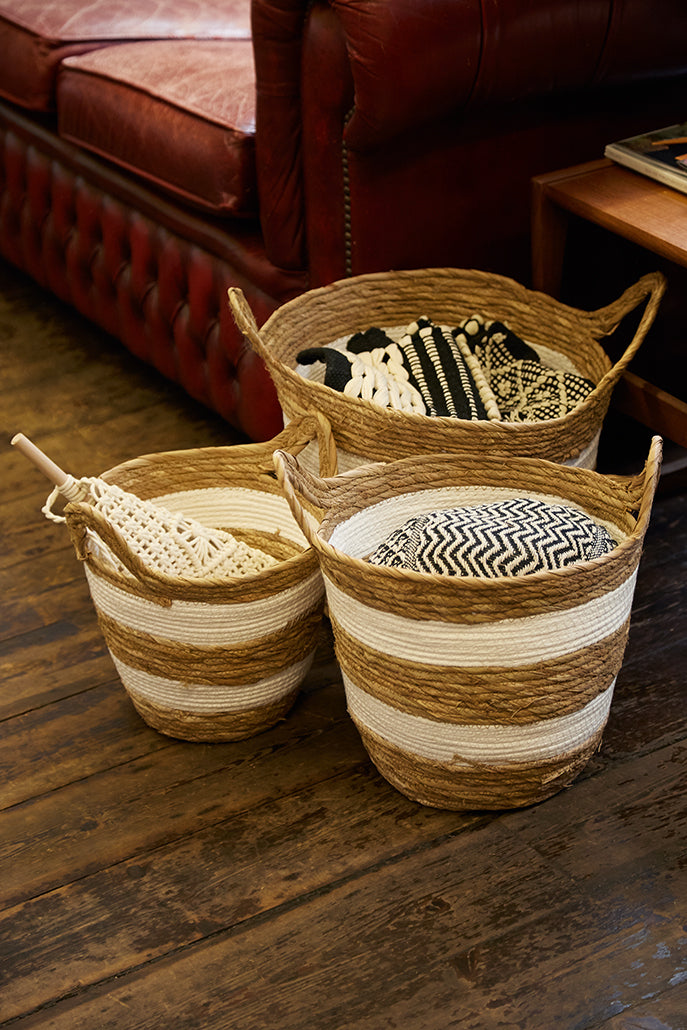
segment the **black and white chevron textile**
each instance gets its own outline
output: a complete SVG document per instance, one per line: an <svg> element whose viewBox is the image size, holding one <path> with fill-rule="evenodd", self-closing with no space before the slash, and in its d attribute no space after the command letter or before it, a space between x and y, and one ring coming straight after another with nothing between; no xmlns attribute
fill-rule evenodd
<svg viewBox="0 0 687 1030"><path fill-rule="evenodd" d="M559 568L598 557L610 551L617 545L607 530L581 511L562 505L555 505L533 498L517 498L486 504L439 510L410 518L380 545L368 559L373 564L437 574L489 577L517 576Z"/></svg>

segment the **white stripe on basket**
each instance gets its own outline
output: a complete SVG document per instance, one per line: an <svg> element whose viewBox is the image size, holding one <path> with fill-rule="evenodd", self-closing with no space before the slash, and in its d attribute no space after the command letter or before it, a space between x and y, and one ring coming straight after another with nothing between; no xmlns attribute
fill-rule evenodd
<svg viewBox="0 0 687 1030"><path fill-rule="evenodd" d="M568 715L519 726L491 725L464 725L439 722L401 712L373 697L358 687L345 674L343 678L349 712L358 723L399 749L437 762L497 764L513 764L551 759L582 747L594 734L604 728L610 708L615 682L580 710Z"/></svg>
<svg viewBox="0 0 687 1030"><path fill-rule="evenodd" d="M410 619L365 605L342 591L325 577L330 614L348 634L365 646L375 651L422 664L477 668L492 665L512 667L529 665L580 650L604 639L621 627L630 614L637 571L612 592L569 609L487 623L465 624Z"/></svg>
<svg viewBox="0 0 687 1030"><path fill-rule="evenodd" d="M557 495L518 490L511 487L472 486L459 487L453 486L399 494L369 506L337 525L332 532L327 542L350 557L364 558L386 539L390 533L402 526L408 518L447 508L473 506L527 496L549 504L566 506L584 512L585 508ZM597 523L604 526L618 544L627 536L613 523L596 519Z"/></svg>
<svg viewBox="0 0 687 1030"><path fill-rule="evenodd" d="M123 684L132 695L160 707L194 713L242 712L263 707L284 697L301 682L311 665L314 657L314 650L305 658L272 676L253 683L231 686L192 684L167 679L130 667L113 655L113 660Z"/></svg>
<svg viewBox="0 0 687 1030"><path fill-rule="evenodd" d="M165 607L120 589L94 573L86 565L86 574L94 606L121 625L171 641L208 646L221 646L235 644L258 638L283 627L316 605L324 590L319 570L305 580L288 589L265 598L245 603L227 604L198 602L172 601L171 607Z"/></svg>

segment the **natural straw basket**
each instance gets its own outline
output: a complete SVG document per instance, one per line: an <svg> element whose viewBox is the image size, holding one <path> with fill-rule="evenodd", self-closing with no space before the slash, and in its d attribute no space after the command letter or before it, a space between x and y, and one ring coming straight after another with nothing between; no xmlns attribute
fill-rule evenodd
<svg viewBox="0 0 687 1030"><path fill-rule="evenodd" d="M436 455L365 466L334 478L317 479L284 451L274 454L277 474L297 520L319 555L349 711L376 768L400 791L423 804L449 809L508 808L538 802L572 782L599 745L626 645L636 574L660 468L662 439L655 437L642 475L616 478L534 459L512 458L507 467L495 456ZM559 569L515 577L486 578L433 575L373 565L362 559L411 515L442 508L526 496L577 507L608 528L619 544L605 556ZM325 513L320 525L305 508L313 504Z"/></svg>
<svg viewBox="0 0 687 1030"><path fill-rule="evenodd" d="M101 476L104 480L211 527L228 530L233 536L280 559L277 564L251 575L229 578L184 579L161 574L144 566L117 531L86 503L69 503L63 510L78 557L84 560L89 587L105 640L121 679L137 711L149 725L170 736L191 740L214 741L245 739L272 726L290 710L315 653L323 613L324 591L317 558L294 520L274 476L272 453L275 445L300 450L317 435L327 471L336 471L330 460L335 452L326 422L311 416L290 426L269 443L175 451L142 456L112 468ZM107 556L107 549L121 565L115 566Z"/></svg>
<svg viewBox="0 0 687 1030"><path fill-rule="evenodd" d="M599 435L613 389L653 322L666 285L660 272L646 275L608 306L591 313L568 307L544 294L531 291L511 279L483 272L452 269L426 269L362 275L307 292L283 305L259 329L240 288L229 288L229 299L238 328L267 364L287 421L319 410L329 419L339 452L339 468L342 472L370 461L388 461L416 453L455 451L476 456L496 451L594 468ZM367 400L347 397L323 384L305 379L295 371L301 348L322 346L371 326L390 327L405 325L422 315L452 328L475 312L506 323L514 332L537 348L544 347L559 367L571 367L597 385L580 405L562 417L546 421L519 423L491 420L469 420L413 414L378 407ZM610 334L632 310L649 298L635 333L623 355L613 366L599 341ZM311 448L302 455L301 463L313 471L317 470Z"/></svg>

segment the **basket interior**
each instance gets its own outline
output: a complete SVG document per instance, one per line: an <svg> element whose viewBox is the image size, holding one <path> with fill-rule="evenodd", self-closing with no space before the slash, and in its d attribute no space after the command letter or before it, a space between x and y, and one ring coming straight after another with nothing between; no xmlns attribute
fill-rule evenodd
<svg viewBox="0 0 687 1030"><path fill-rule="evenodd" d="M307 548L308 542L294 519L286 499L279 495L241 487L222 486L211 488L183 490L157 496L152 501L172 511L181 513L212 528L226 530L236 537L258 546L253 537L264 538L266 545L272 542L281 550L284 543L291 544L290 554Z"/></svg>
<svg viewBox="0 0 687 1030"><path fill-rule="evenodd" d="M265 343L274 358L294 372L297 367L296 355L304 347L326 346L346 338L352 333L375 326L382 328L404 326L423 315L435 322L454 328L462 321L476 313L504 322L515 332L539 351L545 363L554 362L553 367L570 367L597 384L612 365L599 341L604 334L590 313L568 307L545 295L530 291L509 279L457 270L421 270L416 272L363 276L307 293L289 302L272 315L262 330Z"/></svg>
<svg viewBox="0 0 687 1030"><path fill-rule="evenodd" d="M338 522L322 523L319 535L347 557L364 559L395 530L399 528L411 517L446 508L472 506L526 496L551 504L564 505L590 514L585 505L569 500L559 494L505 487L472 485L468 486L451 486L401 493L381 500ZM618 545L628 538L634 526L634 520L604 519L595 514L595 520L605 527Z"/></svg>

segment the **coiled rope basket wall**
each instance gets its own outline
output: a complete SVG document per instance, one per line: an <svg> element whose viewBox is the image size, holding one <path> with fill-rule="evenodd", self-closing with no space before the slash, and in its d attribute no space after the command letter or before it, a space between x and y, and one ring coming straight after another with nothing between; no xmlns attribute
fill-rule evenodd
<svg viewBox="0 0 687 1030"><path fill-rule="evenodd" d="M277 309L259 330L241 289L231 288L228 293L235 320L250 345L263 358L274 381L286 421L318 411L326 415L336 439L340 472L373 461L389 461L416 453L456 451L475 456L492 452L534 457L591 468L595 467L599 436L613 388L641 344L654 319L666 286L661 273L647 274L609 306L590 312L573 309L542 293L531 291L509 278L478 271L443 268L365 274L304 293ZM297 371L297 355L302 348L323 346L365 328L404 326L424 314L436 323L454 327L475 313L507 323L511 330L536 347L545 348L560 368L570 367L597 385L584 401L566 415L545 421L523 423L428 416L381 408L364 399L349 397L320 383L303 378ZM618 361L612 365L600 342L614 331L625 317L647 301L632 339ZM313 448L303 453L302 464L316 472Z"/></svg>
<svg viewBox="0 0 687 1030"><path fill-rule="evenodd" d="M225 741L246 738L272 726L290 710L313 659L323 615L324 591L317 558L297 525L274 477L272 454L275 444L299 451L318 434L324 469L337 470L327 459L336 452L326 424L312 416L288 427L274 442L150 454L123 463L104 473L101 479L211 527L228 530L235 538L279 558L277 564L256 573L234 578L187 579L163 574L144 565L118 532L86 503L70 503L63 509L77 555L84 560L88 584L104 637L121 679L137 711L150 726L170 736L196 741Z"/></svg>
<svg viewBox="0 0 687 1030"><path fill-rule="evenodd" d="M572 782L600 744L627 640L636 575L660 469L661 439L655 437L642 475L616 478L534 459L512 458L506 466L498 457L428 456L363 467L333 478L315 478L289 453L275 453L275 468L296 518L319 556L348 707L369 755L383 776L405 795L426 805L450 809L508 808L539 802ZM608 528L618 545L604 556L563 568L514 577L445 576L372 565L363 558L411 515L447 507L484 503L508 497L532 497L577 508ZM306 510L311 504L325 512L320 523Z"/></svg>

